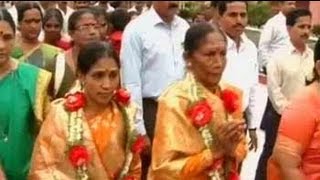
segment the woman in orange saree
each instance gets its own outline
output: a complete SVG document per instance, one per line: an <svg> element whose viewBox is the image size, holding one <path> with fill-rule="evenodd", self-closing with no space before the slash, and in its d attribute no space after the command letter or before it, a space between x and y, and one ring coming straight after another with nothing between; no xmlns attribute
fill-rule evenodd
<svg viewBox="0 0 320 180"><path fill-rule="evenodd" d="M142 150L143 146L142 138L136 133L134 124L136 111L135 107L130 101L128 92L122 89L118 90L120 80L118 58L109 44L101 42L93 42L85 46L80 53L78 60L79 80L81 85L72 89L64 99L59 99L53 102L50 113L42 127L36 142L33 154L31 168L29 176L30 179L52 179L67 180L92 179L97 180L140 179L140 158L139 154Z"/></svg>
<svg viewBox="0 0 320 180"><path fill-rule="evenodd" d="M320 180L320 110L320 86L319 82L320 78L320 45L318 40L315 50L315 78L313 83L306 87L304 89L294 100L289 107L285 110L281 120L277 139L273 153L268 163L267 180Z"/></svg>
<svg viewBox="0 0 320 180"><path fill-rule="evenodd" d="M172 85L160 96L155 132L152 150L152 161L149 172L149 180L178 180L182 179L197 180L218 179L216 180L232 179L237 177L238 165L246 156L247 148L244 137L244 122L242 118L241 101L241 91L235 87L220 82L220 78L225 66L226 60L226 39L223 33L215 26L208 24L199 24L192 27L187 31L184 45L186 58L189 71L185 79Z"/></svg>

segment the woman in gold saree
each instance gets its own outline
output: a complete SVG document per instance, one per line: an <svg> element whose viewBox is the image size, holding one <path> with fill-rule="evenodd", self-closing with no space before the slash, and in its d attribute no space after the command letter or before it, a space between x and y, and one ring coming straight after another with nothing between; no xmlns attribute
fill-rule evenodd
<svg viewBox="0 0 320 180"><path fill-rule="evenodd" d="M244 138L244 122L242 118L241 107L241 92L235 87L220 82L221 75L224 69L226 62L226 39L223 33L215 26L208 24L199 24L192 27L187 31L184 45L185 53L185 57L189 71L186 77L183 81L174 84L166 90L159 99L159 104L152 153L152 163L149 172L149 180L176 180L181 179L196 180L217 179L231 179L237 177L238 165L244 158L246 154L246 144Z"/></svg>
<svg viewBox="0 0 320 180"><path fill-rule="evenodd" d="M139 138L135 130L134 124L136 111L135 107L130 101L130 97L126 91L119 88L119 69L118 58L109 44L101 42L93 42L86 45L79 54L77 68L79 72L80 89L75 88L71 90L65 99L59 99L54 102L51 111L44 124L37 139L32 159L32 165L29 177L31 179L50 179L69 180L78 179L111 180L128 178L129 179L140 179L140 158L139 154L142 150L143 146L143 138Z"/></svg>

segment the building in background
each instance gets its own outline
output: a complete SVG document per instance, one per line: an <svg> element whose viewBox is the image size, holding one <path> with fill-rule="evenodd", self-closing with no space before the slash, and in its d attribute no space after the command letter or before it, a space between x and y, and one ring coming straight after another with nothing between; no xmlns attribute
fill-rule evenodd
<svg viewBox="0 0 320 180"><path fill-rule="evenodd" d="M320 10L319 12L320 6L320 1L296 1L296 4L297 8L302 8L310 10L312 13L312 24L315 25L320 25Z"/></svg>

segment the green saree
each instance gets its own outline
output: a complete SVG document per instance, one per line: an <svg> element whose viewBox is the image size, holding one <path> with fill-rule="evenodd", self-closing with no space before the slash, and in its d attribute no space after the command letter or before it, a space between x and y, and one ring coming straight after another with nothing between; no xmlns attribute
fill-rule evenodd
<svg viewBox="0 0 320 180"><path fill-rule="evenodd" d="M17 69L8 74L7 76L0 80L0 159L0 163L8 180L25 180L27 176L34 143L39 126L44 119L48 104L47 89L52 75L48 72L40 69L33 66L22 63L19 63Z"/></svg>
<svg viewBox="0 0 320 180"><path fill-rule="evenodd" d="M62 50L56 47L50 45L48 44L42 43L30 51L25 53L20 47L15 47L12 52L10 56L21 62L25 62L46 70L48 71L52 70L50 68L53 64L56 56L58 55L56 54L63 52Z"/></svg>

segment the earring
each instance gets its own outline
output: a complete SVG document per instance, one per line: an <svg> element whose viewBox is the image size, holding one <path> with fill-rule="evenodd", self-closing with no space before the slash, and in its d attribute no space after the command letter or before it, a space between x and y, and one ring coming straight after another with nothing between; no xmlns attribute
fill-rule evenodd
<svg viewBox="0 0 320 180"><path fill-rule="evenodd" d="M80 87L82 91L84 88L85 83L81 81L80 83Z"/></svg>
<svg viewBox="0 0 320 180"><path fill-rule="evenodd" d="M186 68L190 68L192 65L191 61L190 63L189 61L186 66L188 67Z"/></svg>

